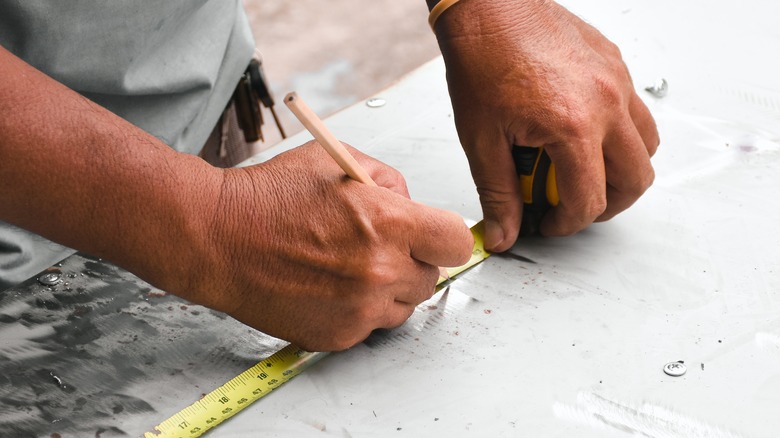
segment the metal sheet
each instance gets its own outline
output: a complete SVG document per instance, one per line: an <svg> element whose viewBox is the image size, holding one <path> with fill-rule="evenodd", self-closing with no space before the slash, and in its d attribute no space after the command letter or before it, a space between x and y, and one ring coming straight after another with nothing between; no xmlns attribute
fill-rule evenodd
<svg viewBox="0 0 780 438"><path fill-rule="evenodd" d="M75 254L47 272L56 275L59 281L39 281L37 277L0 294L0 437L136 436L279 349L286 343L253 330L222 314L190 303L152 287L131 274L102 261Z"/></svg>
<svg viewBox="0 0 780 438"><path fill-rule="evenodd" d="M440 293L421 307L403 328L378 333L349 351L333 355L218 428L212 436L488 436L613 437L646 436L771 437L780 429L780 340L780 251L778 183L780 171L780 92L776 84L777 61L769 49L778 47L780 39L775 22L780 6L769 2L650 2L609 0L568 4L620 45L640 92L657 118L663 143L655 160L657 183L630 211L570 238L523 240L511 252L531 260L495 256L457 280L446 295ZM414 199L458 212L471 221L482 217L454 129L441 60L436 60L377 96L385 100L383 107L354 106L326 121L338 137L402 170ZM117 365L80 365L67 372L56 363L27 366L57 403L73 403L52 375L76 387L76 376L99 376L92 380L129 381L136 392L121 390L154 407L142 410L146 427L191 402L201 388L233 373L232 356L244 366L273 343L243 327L204 312L208 320L188 326L159 317L147 348L175 343L175 336L195 330L194 336L216 337L226 350L211 357L211 349L168 357L155 373L144 370L131 379ZM31 336L24 310L1 301L4 325L13 325L29 341L21 351L36 351L35 339L55 339L51 331ZM109 402L89 425L130 424ZM114 329L101 348L126 354L124 331ZM668 81L668 94L661 100L643 91L661 76ZM308 139L302 133L251 161L258 162ZM676 378L663 372L665 364L683 360L688 372ZM166 306L148 304L139 296L125 312L148 306L165 314ZM103 323L142 327L125 315L115 322L105 314ZM25 371L10 364L5 348L2 376ZM190 363L203 365L187 370L184 381L168 373ZM3 402L0 427L14 415L12 405ZM7 400L8 379L0 388ZM56 348L59 342L45 342L45 348ZM15 338L0 330L2 340ZM59 311L58 320L71 313Z"/></svg>

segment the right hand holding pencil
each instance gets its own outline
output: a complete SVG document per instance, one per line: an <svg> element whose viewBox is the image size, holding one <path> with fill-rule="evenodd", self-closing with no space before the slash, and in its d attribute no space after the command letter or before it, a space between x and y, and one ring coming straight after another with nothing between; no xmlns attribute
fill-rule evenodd
<svg viewBox="0 0 780 438"><path fill-rule="evenodd" d="M198 297L202 303L228 313L239 320L269 334L288 340L310 350L342 350L360 342L376 328L391 328L402 324L412 313L416 305L432 296L439 273L438 266L459 266L469 259L473 244L471 233L458 215L410 201L403 177L396 170L355 150L350 151L379 186L373 187L350 179L316 142L312 141L256 166L227 170L214 223L212 264L202 267Z"/></svg>

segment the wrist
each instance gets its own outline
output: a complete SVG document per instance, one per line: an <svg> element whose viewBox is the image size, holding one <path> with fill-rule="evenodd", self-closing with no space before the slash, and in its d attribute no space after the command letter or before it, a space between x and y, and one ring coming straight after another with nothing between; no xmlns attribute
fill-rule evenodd
<svg viewBox="0 0 780 438"><path fill-rule="evenodd" d="M460 1L458 0L426 0L429 11L429 15L428 19L429 25L435 33L436 24L443 13Z"/></svg>
<svg viewBox="0 0 780 438"><path fill-rule="evenodd" d="M550 26L555 26L550 20L550 16L556 15L556 4L549 0L518 0L492 1L460 0L440 15L434 29L441 50L446 62L450 50L458 51L475 49L483 55L497 56L500 52L508 50L507 56L524 50L526 45L541 38L547 33L551 32Z"/></svg>
<svg viewBox="0 0 780 438"><path fill-rule="evenodd" d="M147 174L142 177L150 180L146 183L140 183L123 198L128 205L125 213L118 218L118 230L124 237L112 239L115 248L106 248L106 256L157 287L197 303L206 304L210 298L201 287L215 262L212 241L210 234L219 199L223 170L209 165L200 158L171 150L162 150L157 163L149 163L156 168L153 175Z"/></svg>

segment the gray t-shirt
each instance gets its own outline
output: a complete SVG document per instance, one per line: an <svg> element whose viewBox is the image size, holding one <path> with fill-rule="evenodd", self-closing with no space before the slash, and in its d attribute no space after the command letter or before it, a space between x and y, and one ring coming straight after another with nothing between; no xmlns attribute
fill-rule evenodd
<svg viewBox="0 0 780 438"><path fill-rule="evenodd" d="M179 151L195 154L199 152L226 105L239 78L253 55L254 42L241 0L124 0L115 2L99 0L0 0L0 44L41 71L150 133ZM32 275L68 254L67 250L55 251L56 247L36 237L22 235L19 229L0 222L0 290Z"/></svg>

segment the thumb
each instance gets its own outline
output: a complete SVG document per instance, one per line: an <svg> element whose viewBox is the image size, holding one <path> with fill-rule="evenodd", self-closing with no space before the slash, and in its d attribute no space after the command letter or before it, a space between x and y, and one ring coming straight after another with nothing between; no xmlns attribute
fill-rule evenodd
<svg viewBox="0 0 780 438"><path fill-rule="evenodd" d="M485 227L484 243L487 250L494 252L502 252L510 248L515 242L519 233L522 211L522 198L517 173L511 153L511 146L504 137L480 139L469 147L464 146L474 181L476 185L482 207Z"/></svg>

